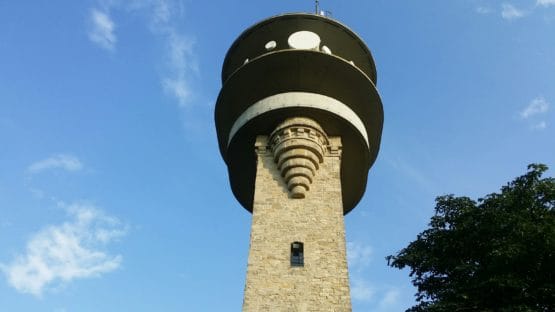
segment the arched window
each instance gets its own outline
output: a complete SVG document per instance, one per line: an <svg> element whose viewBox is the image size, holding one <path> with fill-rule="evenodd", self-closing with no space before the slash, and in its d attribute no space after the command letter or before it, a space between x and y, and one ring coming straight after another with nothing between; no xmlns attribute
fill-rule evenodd
<svg viewBox="0 0 555 312"><path fill-rule="evenodd" d="M291 260L291 266L296 267L300 267L304 266L304 250L303 243L301 242L293 242L291 245L291 257L290 262Z"/></svg>

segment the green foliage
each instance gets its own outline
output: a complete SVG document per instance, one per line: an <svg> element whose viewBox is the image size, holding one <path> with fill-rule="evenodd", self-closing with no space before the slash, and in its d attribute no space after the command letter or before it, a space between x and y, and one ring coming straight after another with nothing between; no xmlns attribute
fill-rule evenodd
<svg viewBox="0 0 555 312"><path fill-rule="evenodd" d="M401 269L409 266L413 285L417 287L417 305L406 311L555 311L555 179L541 177L548 168L544 165L534 164L528 166L528 172L502 187L501 192L490 194L483 198L474 201L466 197L442 196L436 199L435 215L431 219L428 229L419 234L416 239L394 256L387 256L388 265Z"/></svg>

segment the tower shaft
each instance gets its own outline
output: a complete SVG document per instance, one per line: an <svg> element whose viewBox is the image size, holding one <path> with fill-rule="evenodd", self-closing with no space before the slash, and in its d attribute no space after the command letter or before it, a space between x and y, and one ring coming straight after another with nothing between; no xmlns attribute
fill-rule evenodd
<svg viewBox="0 0 555 312"><path fill-rule="evenodd" d="M347 263L340 174L341 162L341 141L339 137L326 138L329 143L324 148L322 161L318 166L303 200L294 198L290 191L291 187L284 178L283 165L280 171L280 159L276 155L276 142L269 142L270 136L258 136L255 145L257 163L249 257L243 307L243 312L277 311L351 311ZM294 142L300 143L296 136L311 136L310 131L301 128L285 129L291 135ZM296 258L292 246L295 242L303 245L301 259Z"/></svg>

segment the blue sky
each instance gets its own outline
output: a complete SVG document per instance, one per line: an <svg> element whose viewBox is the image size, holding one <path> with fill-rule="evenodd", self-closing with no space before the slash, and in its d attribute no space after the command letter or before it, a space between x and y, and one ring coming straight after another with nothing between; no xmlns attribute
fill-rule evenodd
<svg viewBox="0 0 555 312"><path fill-rule="evenodd" d="M92 0L86 1L0 1L0 211L0 303L4 311L240 311L246 270L251 216L236 202L229 188L226 168L218 152L213 119L214 103L220 88L220 69L227 49L243 29L266 17L285 12L307 12L313 9L313 1L292 1ZM378 71L378 85L384 105L385 119L381 151L369 175L367 192L358 207L345 217L354 311L402 311L414 302L408 272L387 268L384 257L401 249L426 227L436 196L449 193L478 197L498 190L500 186L524 172L531 161L555 166L555 0L322 1L321 6L360 35L373 52Z"/></svg>

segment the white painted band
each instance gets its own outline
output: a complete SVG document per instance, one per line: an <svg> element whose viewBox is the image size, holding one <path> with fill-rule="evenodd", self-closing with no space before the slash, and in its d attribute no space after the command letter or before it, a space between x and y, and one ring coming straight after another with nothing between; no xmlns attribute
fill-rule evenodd
<svg viewBox="0 0 555 312"><path fill-rule="evenodd" d="M238 130L251 120L260 115L274 110L286 108L297 108L299 107L314 108L327 111L338 116L352 124L359 132L363 137L368 147L369 145L367 131L362 121L353 110L341 102L333 98L320 94L304 92L287 92L270 96L259 101L252 105L239 116L231 128L228 140L228 145Z"/></svg>

